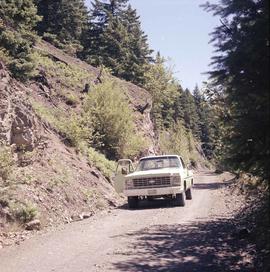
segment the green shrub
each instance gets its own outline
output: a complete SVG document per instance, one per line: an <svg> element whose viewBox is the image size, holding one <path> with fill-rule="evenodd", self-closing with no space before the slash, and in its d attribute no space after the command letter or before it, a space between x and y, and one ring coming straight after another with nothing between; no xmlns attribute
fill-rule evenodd
<svg viewBox="0 0 270 272"><path fill-rule="evenodd" d="M59 49L63 49L63 44L57 39L57 35L50 33L45 32L43 35L43 39L48 42L55 46L56 47L61 48Z"/></svg>
<svg viewBox="0 0 270 272"><path fill-rule="evenodd" d="M67 105L74 106L79 103L79 98L75 95L69 92L65 93L66 92L62 92L62 96L63 96L65 100Z"/></svg>
<svg viewBox="0 0 270 272"><path fill-rule="evenodd" d="M95 167L106 177L110 179L115 170L116 166L115 162L113 161L108 160L103 154L101 154L91 147L87 149L87 153L89 161L95 165Z"/></svg>
<svg viewBox="0 0 270 272"><path fill-rule="evenodd" d="M38 16L37 13L37 9L33 1L34 0L1 0L0 3L0 17L7 26L12 27L15 29L31 31L42 18L42 17Z"/></svg>
<svg viewBox="0 0 270 272"><path fill-rule="evenodd" d="M79 146L81 142L85 142L89 144L92 142L92 132L91 123L87 123L82 117L74 114L72 114L69 119L63 119L59 124L59 129L65 136L70 142L71 146L77 147Z"/></svg>
<svg viewBox="0 0 270 272"><path fill-rule="evenodd" d="M55 77L59 80L61 85L62 85L62 89L67 89L67 86L70 90L72 88L76 89L80 88L82 90L86 82L90 82L95 76L90 72L80 68L78 66L74 65L68 65L60 61L53 61L52 59L42 52L36 51L34 54L34 58L37 65L41 66L45 69L47 74L50 76ZM63 95L63 91L61 89L60 91L56 90L61 95Z"/></svg>
<svg viewBox="0 0 270 272"><path fill-rule="evenodd" d="M28 222L34 219L35 219L38 214L37 208L31 203L25 203L21 204L13 204L11 208L12 212L18 220L24 223Z"/></svg>
<svg viewBox="0 0 270 272"><path fill-rule="evenodd" d="M82 51L83 47L83 46L78 43L66 43L68 44L64 44L64 48L63 49L65 53L66 51L66 53L75 57L76 57L77 53Z"/></svg>
<svg viewBox="0 0 270 272"><path fill-rule="evenodd" d="M125 94L125 90L118 84L114 81L108 79L102 84L96 85L94 89L89 94L84 105L85 115L90 119L93 130L93 143L95 148L103 153L110 159L117 159L126 156L134 156L140 152L141 148L140 143L144 141L143 137L136 133L133 118L133 114L130 108Z"/></svg>
<svg viewBox="0 0 270 272"><path fill-rule="evenodd" d="M34 42L33 39L33 35L26 33L22 33L5 29L5 26L0 26L0 43L3 51L4 48L9 60L7 63L8 67L13 75L15 77L20 80L24 81L32 77L35 73L35 63L33 59L33 54L32 56L33 51L32 47Z"/></svg>
<svg viewBox="0 0 270 272"><path fill-rule="evenodd" d="M196 165L196 160L195 145L193 137L191 132L186 129L182 123L178 122L179 123L176 123L169 129L160 133L160 142L161 150L165 153L166 153L176 154L181 155L185 162L190 162L193 164L191 165Z"/></svg>
<svg viewBox="0 0 270 272"><path fill-rule="evenodd" d="M91 202L89 203L93 202L98 195L98 193L97 189L93 188L89 189L82 190L82 192L84 196L84 200L86 203Z"/></svg>
<svg viewBox="0 0 270 272"><path fill-rule="evenodd" d="M79 147L82 142L91 143L92 133L91 124L87 118L74 113L67 115L63 110L57 109L51 109L38 102L32 100L31 103L34 109L38 116L48 123L56 130L61 134L64 140L68 141L71 145L75 147Z"/></svg>

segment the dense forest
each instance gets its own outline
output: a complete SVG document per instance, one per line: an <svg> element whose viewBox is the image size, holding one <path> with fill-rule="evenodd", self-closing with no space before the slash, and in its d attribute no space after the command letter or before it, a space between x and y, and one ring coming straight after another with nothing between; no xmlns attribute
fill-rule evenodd
<svg viewBox="0 0 270 272"><path fill-rule="evenodd" d="M264 179L269 178L269 135L267 129L269 121L269 29L268 25L269 13L269 6L266 0L252 1L222 1L218 4L206 4L202 7L220 18L221 23L212 34L212 41L216 48L209 80L201 90L197 86L192 90L184 89L174 76L173 71L167 64L165 59L157 52L155 56L148 43L147 36L142 29L140 19L135 9L125 0L94 0L89 11L83 0L57 0L53 1L41 0L3 0L0 4L0 55L16 78L24 82L34 77L36 64L34 45L40 39L44 39L66 52L83 60L96 67L103 67L108 73L143 87L152 95L153 101L151 114L163 151L190 153L195 144L200 143L205 156L220 167L237 171L246 171ZM115 151L121 149L116 139L113 147L104 131L99 130L100 126L96 126L92 145L111 159L116 159L126 153ZM196 165L196 159L189 154L185 157Z"/></svg>

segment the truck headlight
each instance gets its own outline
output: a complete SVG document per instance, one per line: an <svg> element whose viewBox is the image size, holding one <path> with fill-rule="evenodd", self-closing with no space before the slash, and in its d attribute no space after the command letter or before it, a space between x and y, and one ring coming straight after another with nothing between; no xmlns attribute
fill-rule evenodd
<svg viewBox="0 0 270 272"><path fill-rule="evenodd" d="M129 179L125 181L126 189L131 189L133 187L133 183L132 179Z"/></svg>
<svg viewBox="0 0 270 272"><path fill-rule="evenodd" d="M181 185L181 181L180 176L172 176L171 178L171 182L172 186L177 186Z"/></svg>

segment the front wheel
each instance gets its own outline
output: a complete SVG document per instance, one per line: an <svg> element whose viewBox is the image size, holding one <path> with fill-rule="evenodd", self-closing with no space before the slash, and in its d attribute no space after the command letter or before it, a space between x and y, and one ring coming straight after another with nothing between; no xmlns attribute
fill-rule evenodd
<svg viewBox="0 0 270 272"><path fill-rule="evenodd" d="M128 197L128 208L133 209L137 208L138 206L138 201L139 201L138 197L134 196L136 197L132 196L134 197Z"/></svg>
<svg viewBox="0 0 270 272"><path fill-rule="evenodd" d="M186 194L186 198L187 200L191 200L192 198L192 194L191 187L187 189L185 193Z"/></svg>
<svg viewBox="0 0 270 272"><path fill-rule="evenodd" d="M181 207L185 206L185 198L184 193L179 193L181 194L176 194L176 196L174 200L174 205L177 206L183 206Z"/></svg>

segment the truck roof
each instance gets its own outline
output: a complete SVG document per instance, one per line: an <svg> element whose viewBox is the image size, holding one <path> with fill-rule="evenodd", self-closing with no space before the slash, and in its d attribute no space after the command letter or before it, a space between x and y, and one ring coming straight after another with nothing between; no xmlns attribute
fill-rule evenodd
<svg viewBox="0 0 270 272"><path fill-rule="evenodd" d="M168 154L170 155L156 155L148 156L140 158L140 160L146 159L157 158L161 158L174 157L178 157L178 158L181 156L173 154Z"/></svg>

